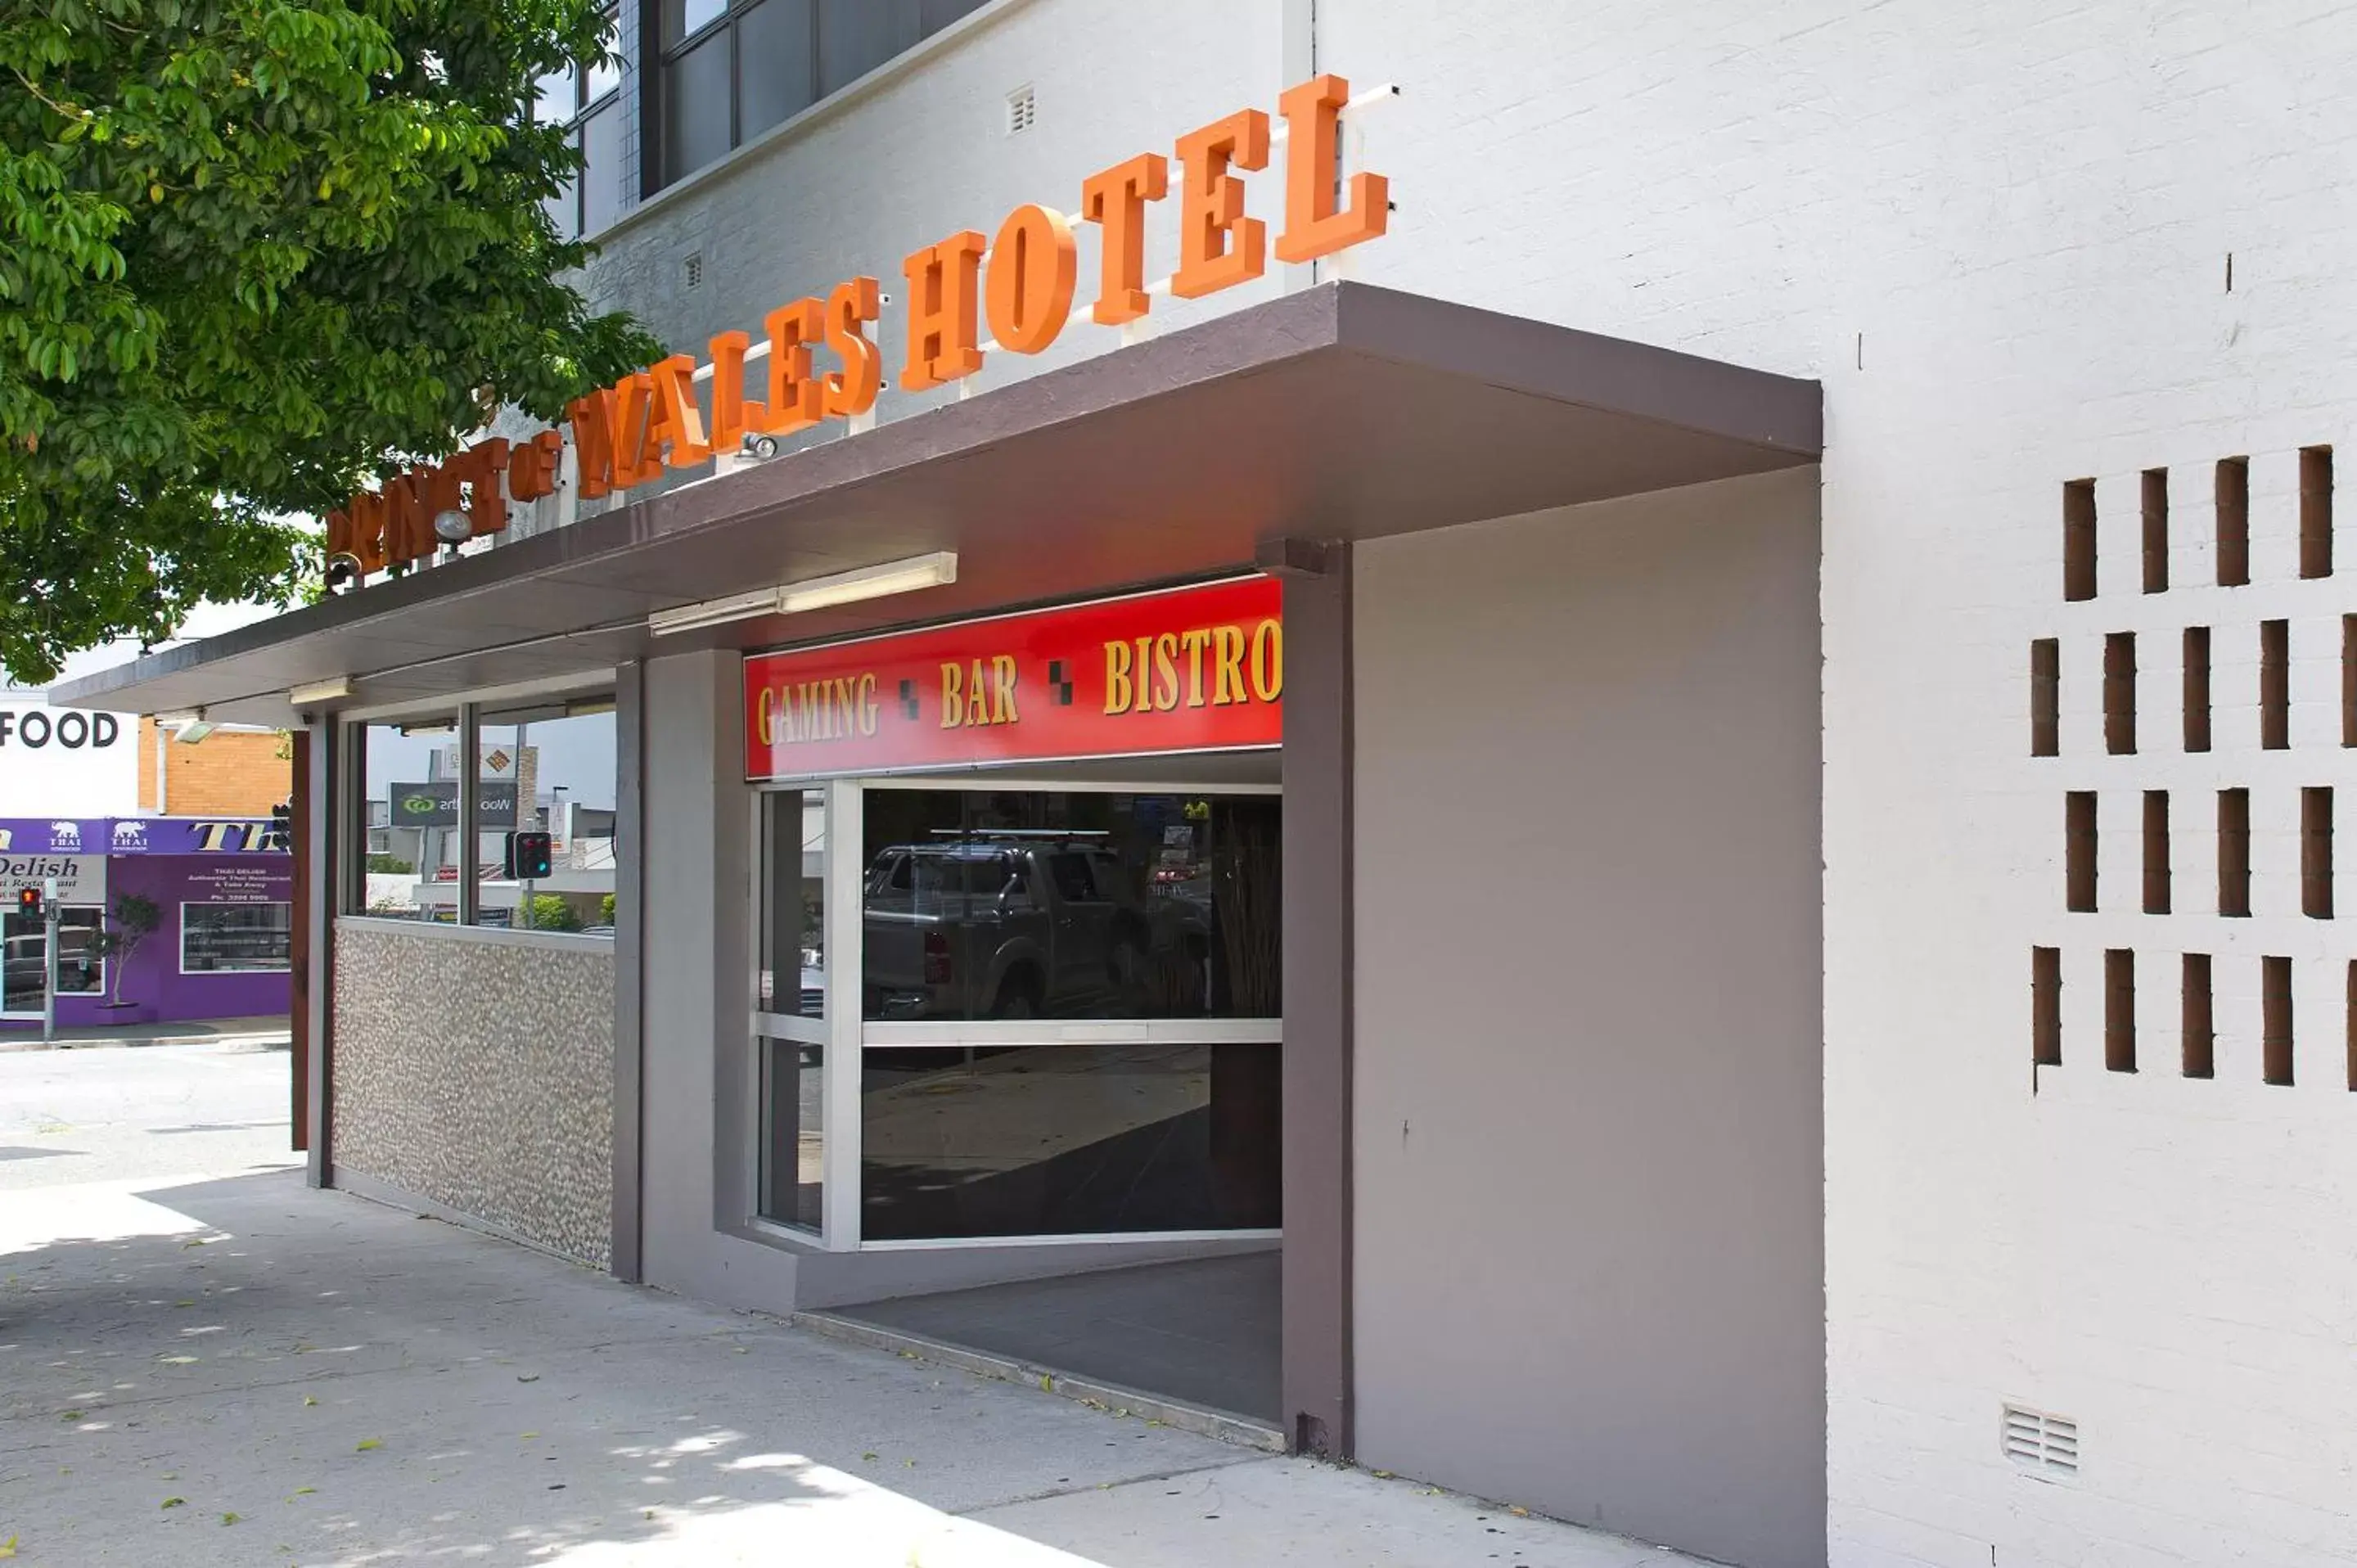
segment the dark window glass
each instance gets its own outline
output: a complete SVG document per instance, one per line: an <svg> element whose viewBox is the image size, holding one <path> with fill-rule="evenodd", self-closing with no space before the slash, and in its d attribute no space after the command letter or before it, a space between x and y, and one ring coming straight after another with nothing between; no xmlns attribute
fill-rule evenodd
<svg viewBox="0 0 2357 1568"><path fill-rule="evenodd" d="M756 1004L759 1010L817 1019L824 1016L825 818L823 791L780 791L763 796L764 865L769 869L763 888L761 950Z"/></svg>
<svg viewBox="0 0 2357 1568"><path fill-rule="evenodd" d="M759 1211L766 1219L815 1231L822 1228L823 1187L823 1047L779 1039L762 1041L764 1130Z"/></svg>
<svg viewBox="0 0 2357 1568"><path fill-rule="evenodd" d="M927 37L943 29L987 4L989 0L920 0L921 32Z"/></svg>
<svg viewBox="0 0 2357 1568"><path fill-rule="evenodd" d="M834 92L920 42L924 35L920 0L821 0L820 91L823 94Z"/></svg>
<svg viewBox="0 0 2357 1568"><path fill-rule="evenodd" d="M671 61L664 97L664 136L668 177L678 178L726 155L732 146L730 97L730 37L724 28Z"/></svg>
<svg viewBox="0 0 2357 1568"><path fill-rule="evenodd" d="M622 117L619 102L610 102L587 117L581 129L585 158L582 184L582 233L596 234L619 219L623 209Z"/></svg>
<svg viewBox="0 0 2357 1568"><path fill-rule="evenodd" d="M738 141L748 141L810 105L815 100L811 0L764 0L742 12L737 25L739 121Z"/></svg>
<svg viewBox="0 0 2357 1568"><path fill-rule="evenodd" d="M877 1020L1072 1017L1277 1016L1280 800L1273 796L869 789L865 803L864 1016Z"/></svg>
<svg viewBox="0 0 2357 1568"><path fill-rule="evenodd" d="M862 1234L875 1240L1276 1228L1281 1222L1278 1168L1282 1051L1274 1044L1128 1045L982 1048L866 1048L862 1067Z"/></svg>
<svg viewBox="0 0 2357 1568"><path fill-rule="evenodd" d="M5 946L5 1001L0 1001L0 1012L38 1016L44 1009L47 967L48 935L43 920L21 916L13 908L13 889L9 908L0 918L0 946ZM105 925L105 911L94 906L67 906L60 908L57 943L57 995L98 995L105 990L106 968L98 942Z"/></svg>
<svg viewBox="0 0 2357 1568"><path fill-rule="evenodd" d="M242 904L181 904L181 969L183 972L286 972L290 967L292 905L281 902Z"/></svg>

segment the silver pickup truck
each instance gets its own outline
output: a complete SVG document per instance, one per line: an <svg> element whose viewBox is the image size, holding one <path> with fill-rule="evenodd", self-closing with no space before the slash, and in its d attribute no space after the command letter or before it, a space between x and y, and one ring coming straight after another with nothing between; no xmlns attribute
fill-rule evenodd
<svg viewBox="0 0 2357 1568"><path fill-rule="evenodd" d="M886 847L871 865L865 892L865 1013L869 1018L892 1020L1162 1015L1203 1012L1208 927L1199 908L1181 899L1140 897L1120 857L1087 839L991 837Z"/></svg>

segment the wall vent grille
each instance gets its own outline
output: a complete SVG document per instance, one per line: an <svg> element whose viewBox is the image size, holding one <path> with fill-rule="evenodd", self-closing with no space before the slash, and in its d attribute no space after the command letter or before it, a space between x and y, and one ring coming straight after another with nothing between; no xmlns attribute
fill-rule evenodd
<svg viewBox="0 0 2357 1568"><path fill-rule="evenodd" d="M704 259L700 253L691 253L683 259L683 274L685 289L694 289L700 286L704 274Z"/></svg>
<svg viewBox="0 0 2357 1568"><path fill-rule="evenodd" d="M2007 1403L2002 1410L2001 1441L2005 1456L2014 1464L2043 1475L2061 1477L2075 1476L2079 1470L2079 1437L2076 1421L2026 1407Z"/></svg>
<svg viewBox="0 0 2357 1568"><path fill-rule="evenodd" d="M1038 113L1034 88L1028 83L1009 92L1006 99L1006 131L1009 135L1019 134L1030 129L1036 124Z"/></svg>

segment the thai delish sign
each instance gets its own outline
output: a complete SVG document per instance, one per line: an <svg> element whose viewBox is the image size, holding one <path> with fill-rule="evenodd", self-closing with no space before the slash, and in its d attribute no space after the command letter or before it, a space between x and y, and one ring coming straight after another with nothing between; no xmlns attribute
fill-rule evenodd
<svg viewBox="0 0 2357 1568"><path fill-rule="evenodd" d="M104 904L106 897L106 860L102 854L17 854L0 852L0 896L12 905L16 895L26 887L41 888L53 879L59 902L81 904Z"/></svg>
<svg viewBox="0 0 2357 1568"><path fill-rule="evenodd" d="M285 853L289 849L284 826L266 819L129 818L70 819L0 819L0 854L221 854Z"/></svg>
<svg viewBox="0 0 2357 1568"><path fill-rule="evenodd" d="M1340 117L1351 96L1346 80L1327 73L1283 92L1277 109L1286 126L1284 224L1271 246L1263 220L1246 215L1243 172L1265 169L1272 149L1271 119L1262 109L1243 109L1178 138L1174 158L1149 150L1082 180L1079 219L1100 228L1101 259L1092 321L1118 327L1146 316L1150 305L1144 271L1146 205L1174 199L1178 204L1178 262L1168 286L1179 299L1205 296L1262 276L1271 250L1279 263L1307 263L1384 234L1389 212L1387 179L1368 172L1337 181ZM566 412L581 499L597 499L710 460L750 435L786 435L873 409L883 374L877 339L868 332L883 304L877 278L861 274L768 313L766 397L745 395L750 335L735 329L710 338L708 409L699 400L695 357L678 353L573 403ZM966 229L908 255L903 391L922 392L975 374L994 349L1033 356L1049 348L1071 316L1078 251L1071 216L1028 203L1009 213L994 238ZM510 504L554 494L567 435L551 429L522 442L487 439L437 466L412 468L328 515L328 553L351 555L362 575L428 557L440 546L432 521L445 510L464 513L473 536L504 531Z"/></svg>
<svg viewBox="0 0 2357 1568"><path fill-rule="evenodd" d="M457 825L458 781L455 779L426 782L391 784L389 824L395 828L454 828ZM478 786L479 822L492 826L507 827L516 825L517 787L512 779L506 781L485 779Z"/></svg>
<svg viewBox="0 0 2357 1568"><path fill-rule="evenodd" d="M787 652L751 655L744 661L747 776L753 779L1084 757L1137 755L1276 746L1282 739L1283 641L1280 585L1273 578L1256 577L1199 587L1148 594Z"/></svg>

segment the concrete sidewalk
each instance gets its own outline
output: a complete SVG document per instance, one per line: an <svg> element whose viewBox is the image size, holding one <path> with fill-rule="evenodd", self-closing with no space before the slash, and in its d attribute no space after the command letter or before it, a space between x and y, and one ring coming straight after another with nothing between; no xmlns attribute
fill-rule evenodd
<svg viewBox="0 0 2357 1568"><path fill-rule="evenodd" d="M811 1563L831 1568L1258 1568L1267 1566L1626 1568L1693 1560L1372 1475L1275 1457L625 1285L525 1250L302 1184L296 1171L213 1179L129 1180L11 1192L0 1208L0 1539L24 1565L467 1563L564 1565Z"/></svg>
<svg viewBox="0 0 2357 1568"><path fill-rule="evenodd" d="M285 1046L291 1042L291 1024L284 1015L208 1020L190 1020L130 1025L81 1026L58 1029L54 1045L42 1041L38 1026L16 1025L0 1033L0 1052L207 1044Z"/></svg>

